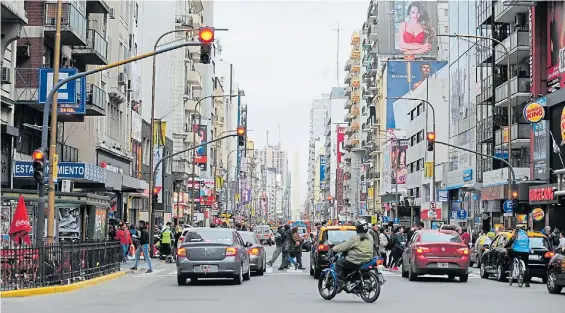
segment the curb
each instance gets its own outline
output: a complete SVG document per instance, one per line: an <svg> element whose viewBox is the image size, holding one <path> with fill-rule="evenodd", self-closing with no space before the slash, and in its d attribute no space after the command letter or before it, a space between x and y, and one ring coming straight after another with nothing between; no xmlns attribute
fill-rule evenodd
<svg viewBox="0 0 565 313"><path fill-rule="evenodd" d="M45 287L34 288L17 290L6 291L0 292L0 298L5 298L26 297L49 294L59 293L73 291L96 285L121 277L125 276L127 274L121 271L115 273L79 282L66 285L62 285Z"/></svg>

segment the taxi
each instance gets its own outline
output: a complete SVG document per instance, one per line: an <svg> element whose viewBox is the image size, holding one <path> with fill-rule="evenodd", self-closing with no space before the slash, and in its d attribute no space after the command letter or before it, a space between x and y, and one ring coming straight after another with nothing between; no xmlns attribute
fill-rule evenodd
<svg viewBox="0 0 565 313"><path fill-rule="evenodd" d="M481 259L480 274L482 278L488 278L491 274L495 276L498 281L505 281L512 261L508 256L505 246L512 236L512 232L505 231L498 234L493 240L489 247L484 251ZM543 283L547 283L547 271L549 262L554 255L551 244L543 233L535 231L528 231L527 233L530 239L529 272L531 277L537 277L542 279Z"/></svg>
<svg viewBox="0 0 565 313"><path fill-rule="evenodd" d="M330 261L327 256L330 249L332 247L340 244L357 234L354 226L322 226L318 232L312 243L312 248L310 252L310 275L317 279L319 279L322 270L330 265Z"/></svg>
<svg viewBox="0 0 565 313"><path fill-rule="evenodd" d="M474 264L477 264L477 267L480 268L483 253L488 249L492 241L491 238L490 239L488 235L481 235L476 241L474 246L471 248L470 255L470 264L471 268Z"/></svg>

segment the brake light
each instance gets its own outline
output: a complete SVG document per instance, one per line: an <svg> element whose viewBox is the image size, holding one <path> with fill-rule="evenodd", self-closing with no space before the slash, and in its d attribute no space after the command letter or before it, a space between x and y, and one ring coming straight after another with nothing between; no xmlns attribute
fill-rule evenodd
<svg viewBox="0 0 565 313"><path fill-rule="evenodd" d="M457 252L460 254L464 255L468 255L469 253L469 252L468 248L460 248L456 250L458 251Z"/></svg>
<svg viewBox="0 0 565 313"><path fill-rule="evenodd" d="M177 250L177 256L184 257L186 257L187 252L185 248L180 248L178 249Z"/></svg>
<svg viewBox="0 0 565 313"><path fill-rule="evenodd" d="M318 247L318 251L327 251L329 250L329 246L322 244L321 243Z"/></svg>
<svg viewBox="0 0 565 313"><path fill-rule="evenodd" d="M431 251L430 250L430 249L425 247L418 247L416 250L417 253L420 254L426 253Z"/></svg>
<svg viewBox="0 0 565 313"><path fill-rule="evenodd" d="M235 256L237 253L237 248L232 247L228 247L227 249L226 247L226 256Z"/></svg>
<svg viewBox="0 0 565 313"><path fill-rule="evenodd" d="M549 251L544 254L544 258L551 259L555 254L554 252L550 251Z"/></svg>
<svg viewBox="0 0 565 313"><path fill-rule="evenodd" d="M259 249L257 248L251 248L253 249L249 249L248 252L252 255L259 255Z"/></svg>

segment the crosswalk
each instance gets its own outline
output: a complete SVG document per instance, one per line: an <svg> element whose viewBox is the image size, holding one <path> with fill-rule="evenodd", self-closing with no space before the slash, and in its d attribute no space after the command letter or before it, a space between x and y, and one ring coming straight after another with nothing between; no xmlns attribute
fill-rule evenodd
<svg viewBox="0 0 565 313"><path fill-rule="evenodd" d="M154 269L152 273L145 273L145 270L140 270L133 272L129 271L130 276L139 278L158 277L174 277L177 275L176 270L169 268L157 268L159 269ZM296 270L292 269L284 270L277 270L276 268L268 267L263 275L268 276L307 275L309 275L309 271L307 269L303 270ZM400 277L402 272L398 271L391 272L393 271L383 270L383 276L388 277ZM470 279L480 278L479 274L472 271L469 275ZM433 277L441 278L446 276L426 275L425 277L435 278Z"/></svg>

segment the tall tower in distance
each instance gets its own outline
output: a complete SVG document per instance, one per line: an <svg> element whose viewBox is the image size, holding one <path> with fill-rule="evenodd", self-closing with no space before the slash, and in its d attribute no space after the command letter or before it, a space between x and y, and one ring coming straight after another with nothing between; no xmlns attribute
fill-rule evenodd
<svg viewBox="0 0 565 313"><path fill-rule="evenodd" d="M299 153L295 151L293 158L293 162L291 190L291 211L292 219L295 220L302 219L302 203L300 197L300 162Z"/></svg>

